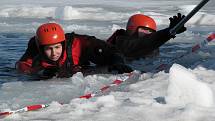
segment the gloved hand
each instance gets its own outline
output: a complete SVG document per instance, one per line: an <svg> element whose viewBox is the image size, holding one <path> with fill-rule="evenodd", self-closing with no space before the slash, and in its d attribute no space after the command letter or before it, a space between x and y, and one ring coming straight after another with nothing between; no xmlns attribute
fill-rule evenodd
<svg viewBox="0 0 215 121"><path fill-rule="evenodd" d="M186 15L181 15L181 13L178 13L178 14L174 16L169 18L170 22L169 29L171 29L175 27L185 16ZM186 27L182 26L176 33L177 34L184 33L182 32L186 31Z"/></svg>
<svg viewBox="0 0 215 121"><path fill-rule="evenodd" d="M70 73L74 74L78 72L82 72L82 67L77 65L73 65L72 68L72 72Z"/></svg>
<svg viewBox="0 0 215 121"><path fill-rule="evenodd" d="M132 72L133 71L132 68L124 64L115 64L110 66L109 65L108 70L109 72L113 71L117 71L119 74Z"/></svg>
<svg viewBox="0 0 215 121"><path fill-rule="evenodd" d="M52 67L44 69L43 74L43 76L47 77L51 77L50 78L57 75L59 71L60 70L56 67Z"/></svg>

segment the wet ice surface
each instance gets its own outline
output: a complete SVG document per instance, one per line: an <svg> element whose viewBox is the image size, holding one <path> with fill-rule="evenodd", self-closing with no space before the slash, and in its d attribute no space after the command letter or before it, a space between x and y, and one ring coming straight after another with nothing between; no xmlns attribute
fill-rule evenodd
<svg viewBox="0 0 215 121"><path fill-rule="evenodd" d="M39 25L53 18L61 24L66 32L70 32L75 31L76 33L93 35L101 39L107 39L116 29L125 28L127 20L133 13L143 13L154 18L158 25L159 30L168 26L168 18L179 12L186 14L199 2L195 0L181 1L172 0L164 1L156 0L144 1L138 0L134 1L124 0L109 1L103 0L87 0L83 1L73 0L64 0L60 1L56 0L45 1L21 0L11 0L9 1L1 1L0 14L0 79L0 109L1 111L18 109L28 105L37 104L50 104L50 107L38 111L19 114L8 116L3 120L92 120L99 121L103 120L126 121L134 120L141 121L175 121L182 120L197 121L199 120L210 121L214 119L214 102L213 97L215 89L214 78L214 71L215 67L214 62L214 41L207 46L199 51L176 61L179 65L174 65L170 64L166 71L156 72L152 72L159 64L167 62L187 52L194 44L204 40L210 32L214 31L215 25L214 13L215 13L213 0L206 6L186 24L188 31L171 40L161 47L161 53L158 57L139 60L129 63L134 69L147 72L139 75L138 79L129 83L125 83L118 88L104 95L87 100L78 99L79 96L89 92L96 91L104 85L111 83L118 75L101 75L95 74L84 77L79 73L70 78L64 79L57 79L34 81L29 77L18 74L14 69L14 65L24 52L26 48L28 40L34 33ZM65 103L63 106L59 103Z"/></svg>

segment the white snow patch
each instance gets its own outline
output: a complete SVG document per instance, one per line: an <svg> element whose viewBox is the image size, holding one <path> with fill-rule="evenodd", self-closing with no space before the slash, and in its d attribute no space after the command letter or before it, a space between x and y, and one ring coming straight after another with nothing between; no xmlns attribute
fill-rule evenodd
<svg viewBox="0 0 215 121"><path fill-rule="evenodd" d="M203 82L192 73L191 70L189 70L180 65L176 64L175 64L171 67L169 77L169 82L166 100L168 104L185 105L191 103L191 104L195 104L200 106L209 107L213 106L213 93L211 89L207 84Z"/></svg>

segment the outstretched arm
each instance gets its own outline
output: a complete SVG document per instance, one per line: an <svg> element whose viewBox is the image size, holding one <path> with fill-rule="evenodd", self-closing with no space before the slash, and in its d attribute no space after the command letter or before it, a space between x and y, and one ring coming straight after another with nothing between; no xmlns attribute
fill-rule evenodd
<svg viewBox="0 0 215 121"><path fill-rule="evenodd" d="M150 33L152 34L147 34L142 37L120 36L116 42L117 47L128 57L144 57L150 53L157 49L165 43L172 38L176 37L175 36L171 36L170 31L171 28L173 27L185 17L180 15L182 14L178 14L177 16L174 16L170 18L170 24L168 28L160 30L156 32ZM184 26L176 33L179 34L187 30L186 29Z"/></svg>

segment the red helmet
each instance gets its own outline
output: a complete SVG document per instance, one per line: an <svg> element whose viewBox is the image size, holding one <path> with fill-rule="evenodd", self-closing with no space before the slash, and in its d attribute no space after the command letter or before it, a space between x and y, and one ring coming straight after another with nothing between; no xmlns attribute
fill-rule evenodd
<svg viewBox="0 0 215 121"><path fill-rule="evenodd" d="M37 41L38 39L38 44L41 45L45 45L54 44L65 41L65 35L64 31L60 25L56 23L46 23L42 25L37 29L36 35Z"/></svg>
<svg viewBox="0 0 215 121"><path fill-rule="evenodd" d="M155 22L151 17L141 14L134 14L136 15L131 16L128 21L126 29L132 31L134 31L135 32L138 27L143 26L141 27L146 27L152 29L156 31L157 27Z"/></svg>

